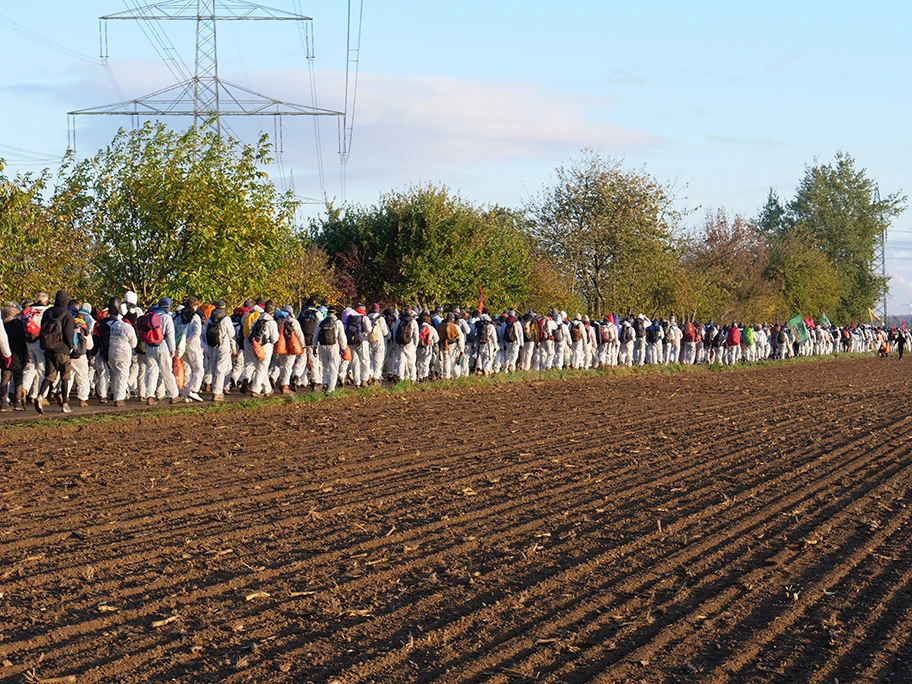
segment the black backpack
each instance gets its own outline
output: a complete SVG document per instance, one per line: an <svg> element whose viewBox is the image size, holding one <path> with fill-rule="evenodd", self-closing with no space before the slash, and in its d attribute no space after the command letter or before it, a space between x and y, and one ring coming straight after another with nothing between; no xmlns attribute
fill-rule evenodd
<svg viewBox="0 0 912 684"><path fill-rule="evenodd" d="M408 319L401 319L396 331L395 342L401 346L405 346L411 342L412 334L412 322Z"/></svg>
<svg viewBox="0 0 912 684"><path fill-rule="evenodd" d="M648 343L656 343L658 340L658 328L655 324L646 329L646 339Z"/></svg>
<svg viewBox="0 0 912 684"><path fill-rule="evenodd" d="M324 320L320 322L317 334L317 340L320 345L327 346L331 346L337 344L337 334L335 324L337 319L333 316L327 316Z"/></svg>
<svg viewBox="0 0 912 684"><path fill-rule="evenodd" d="M266 344L266 322L268 321L263 320L263 316L260 316L254 323L251 329L249 340L258 342L260 344Z"/></svg>
<svg viewBox="0 0 912 684"><path fill-rule="evenodd" d="M313 344L313 340L317 327L317 315L315 309L305 309L298 315L298 321L301 327L305 340L306 346L310 346Z"/></svg>
<svg viewBox="0 0 912 684"><path fill-rule="evenodd" d="M224 313L222 316L216 317L215 313L213 312L207 325L206 332L206 342L209 347L214 348L219 346L220 342L220 326L221 320L225 317Z"/></svg>
<svg viewBox="0 0 912 684"><path fill-rule="evenodd" d="M483 319L478 321L476 325L477 335L477 339L479 344L487 344L489 340L489 327L488 322Z"/></svg>
<svg viewBox="0 0 912 684"><path fill-rule="evenodd" d="M349 345L358 345L365 341L365 337L363 331L362 316L358 314L352 314L347 318L345 327L347 342L348 340Z"/></svg>
<svg viewBox="0 0 912 684"><path fill-rule="evenodd" d="M634 341L634 331L632 327L628 325L622 327L621 338L622 343L628 343Z"/></svg>
<svg viewBox="0 0 912 684"><path fill-rule="evenodd" d="M504 341L508 343L513 343L517 342L517 337L515 327L515 318L509 317L506 322L506 326L504 334Z"/></svg>
<svg viewBox="0 0 912 684"><path fill-rule="evenodd" d="M63 326L63 319L65 314L42 322L42 327L40 335L40 348L46 351L61 354L70 352L70 347L64 343Z"/></svg>

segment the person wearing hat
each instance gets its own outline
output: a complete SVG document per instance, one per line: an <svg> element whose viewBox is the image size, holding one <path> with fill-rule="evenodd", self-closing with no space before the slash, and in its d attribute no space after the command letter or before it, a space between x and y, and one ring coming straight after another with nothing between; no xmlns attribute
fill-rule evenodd
<svg viewBox="0 0 912 684"><path fill-rule="evenodd" d="M145 402L147 394L146 389L146 378L148 374L148 364L144 346L140 341L133 352L130 365L129 378L129 386L132 387L140 401ZM138 297L135 291L127 291L124 295L123 300L117 299L121 303L119 312L122 319L135 327L137 321L145 312L138 304Z"/></svg>
<svg viewBox="0 0 912 684"><path fill-rule="evenodd" d="M157 401L156 396L160 387L172 405L179 402L180 394L173 374L172 363L177 351L176 346L174 323L170 315L170 311L172 303L169 297L163 297L150 310L146 315L158 314L163 338L161 342L156 344L145 343L146 359L147 368L145 388L147 392L147 404L151 406L155 405Z"/></svg>
<svg viewBox="0 0 912 684"><path fill-rule="evenodd" d="M483 313L481 317L476 321L476 345L477 349L476 372L486 376L493 374L494 370L495 359L497 354L497 333L495 328L488 313Z"/></svg>
<svg viewBox="0 0 912 684"><path fill-rule="evenodd" d="M299 385L309 386L313 389L322 384L323 375L319 352L314 345L314 340L319 324L325 316L325 307L318 307L315 297L310 297L307 301L304 308L299 312L297 320L304 336L304 353L295 366L295 375Z"/></svg>
<svg viewBox="0 0 912 684"><path fill-rule="evenodd" d="M0 410L6 411L10 410L9 390L12 382L15 388L13 410L22 411L25 407L25 388L23 384L23 372L28 360L28 351L23 322L19 315L19 309L13 305L8 305L2 309L2 323L0 323L0 377Z"/></svg>
<svg viewBox="0 0 912 684"><path fill-rule="evenodd" d="M291 394L293 390L292 384L296 383L294 373L295 369L300 363L301 359L306 359L306 353L293 354L290 341L292 337L296 339L302 351L307 349L305 338L300 324L293 314L293 308L289 305L283 309L284 316L281 321L276 320L278 335L285 335L286 347L285 354L279 355L277 360L278 368L278 383L282 394Z"/></svg>
<svg viewBox="0 0 912 684"><path fill-rule="evenodd" d="M273 300L268 298L263 305L263 312L255 322L254 326L259 325L260 332L259 341L262 346L264 359L257 358L253 353L252 343L250 344L253 361L253 370L250 380L249 390L253 398L263 398L273 393L270 381L269 373L275 344L278 340L278 328L274 317L275 307ZM258 331L252 327L249 339L252 340ZM245 344L245 349L249 345Z"/></svg>
<svg viewBox="0 0 912 684"><path fill-rule="evenodd" d="M323 373L322 382L324 392L331 392L335 390L338 383L342 352L347 348L347 344L344 326L336 316L336 307L328 307L326 316L319 324L313 342L313 348L318 350Z"/></svg>
<svg viewBox="0 0 912 684"><path fill-rule="evenodd" d="M351 352L351 371L353 386L360 387L366 385L371 376L370 345L369 338L372 328L371 320L367 315L365 304L357 304L348 314L344 321L347 339Z"/></svg>
<svg viewBox="0 0 912 684"><path fill-rule="evenodd" d="M371 325L371 331L368 337L370 363L369 380L371 384L382 382L384 366L387 355L387 349L391 333L384 317L381 313L379 303L373 303L368 314Z"/></svg>
<svg viewBox="0 0 912 684"><path fill-rule="evenodd" d="M109 300L107 315L96 323L96 338L98 349L96 357L105 367L105 372L97 374L97 392L102 403L106 403L110 384L113 393L114 405L118 407L124 406L127 397L131 363L134 349L137 345L138 341L134 326L122 319L122 303L119 298L113 297Z"/></svg>
<svg viewBox="0 0 912 684"><path fill-rule="evenodd" d="M233 360L237 353L237 348L235 327L227 311L227 304L224 300L220 299L214 302L214 308L207 324L206 333L206 339L210 349L209 357L213 402L222 402L233 366Z"/></svg>

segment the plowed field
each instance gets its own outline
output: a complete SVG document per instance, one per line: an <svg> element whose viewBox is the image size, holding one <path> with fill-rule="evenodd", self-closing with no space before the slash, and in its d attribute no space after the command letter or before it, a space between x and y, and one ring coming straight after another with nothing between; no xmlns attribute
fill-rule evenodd
<svg viewBox="0 0 912 684"><path fill-rule="evenodd" d="M152 417L102 424L0 432L0 678L18 682L73 675L77 682L659 682L912 682L912 442L908 362L873 359L795 364L748 371L539 382L265 408L257 411Z"/></svg>

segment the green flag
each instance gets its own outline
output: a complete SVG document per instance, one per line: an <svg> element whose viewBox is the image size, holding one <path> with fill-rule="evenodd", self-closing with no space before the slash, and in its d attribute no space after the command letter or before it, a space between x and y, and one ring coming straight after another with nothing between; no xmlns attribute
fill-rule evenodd
<svg viewBox="0 0 912 684"><path fill-rule="evenodd" d="M820 318L820 324L827 328L832 327L832 324L826 315L827 314L822 314Z"/></svg>
<svg viewBox="0 0 912 684"><path fill-rule="evenodd" d="M806 341L809 337L809 332L801 315L799 314L788 320L786 324L790 329L795 337L801 342Z"/></svg>

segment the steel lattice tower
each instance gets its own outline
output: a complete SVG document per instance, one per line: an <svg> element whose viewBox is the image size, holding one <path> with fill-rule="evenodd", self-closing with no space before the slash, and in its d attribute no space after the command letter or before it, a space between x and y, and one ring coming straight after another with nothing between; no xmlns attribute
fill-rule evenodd
<svg viewBox="0 0 912 684"><path fill-rule="evenodd" d="M195 125L209 119L220 132L222 116L272 116L276 118L278 132L282 116L321 116L344 117L344 112L281 101L225 80L219 77L217 27L219 21L286 21L305 22L308 32L312 21L310 17L251 3L244 0L165 0L154 4L101 17L102 27L100 38L102 58L107 59L107 35L106 22L110 20L131 20L141 22L153 22L183 20L196 22L196 45L194 74L176 84L139 98L96 107L68 112L70 118L71 146L75 148L75 117L82 115L129 115L138 123L138 117L193 116ZM179 66L170 67L175 75L186 75ZM275 143L280 152L281 139ZM164 56L166 60L174 61L173 57ZM174 49L165 46L165 53Z"/></svg>
<svg viewBox="0 0 912 684"><path fill-rule="evenodd" d="M885 253L886 249L887 227L882 212L880 212L879 217L883 226L877 239L874 257L873 270L883 278L883 283L882 299L878 308L878 312L882 320L886 321L887 315L889 288L887 283L886 260ZM875 185L873 196L873 202L876 208L880 205L881 199L879 189L879 185Z"/></svg>

